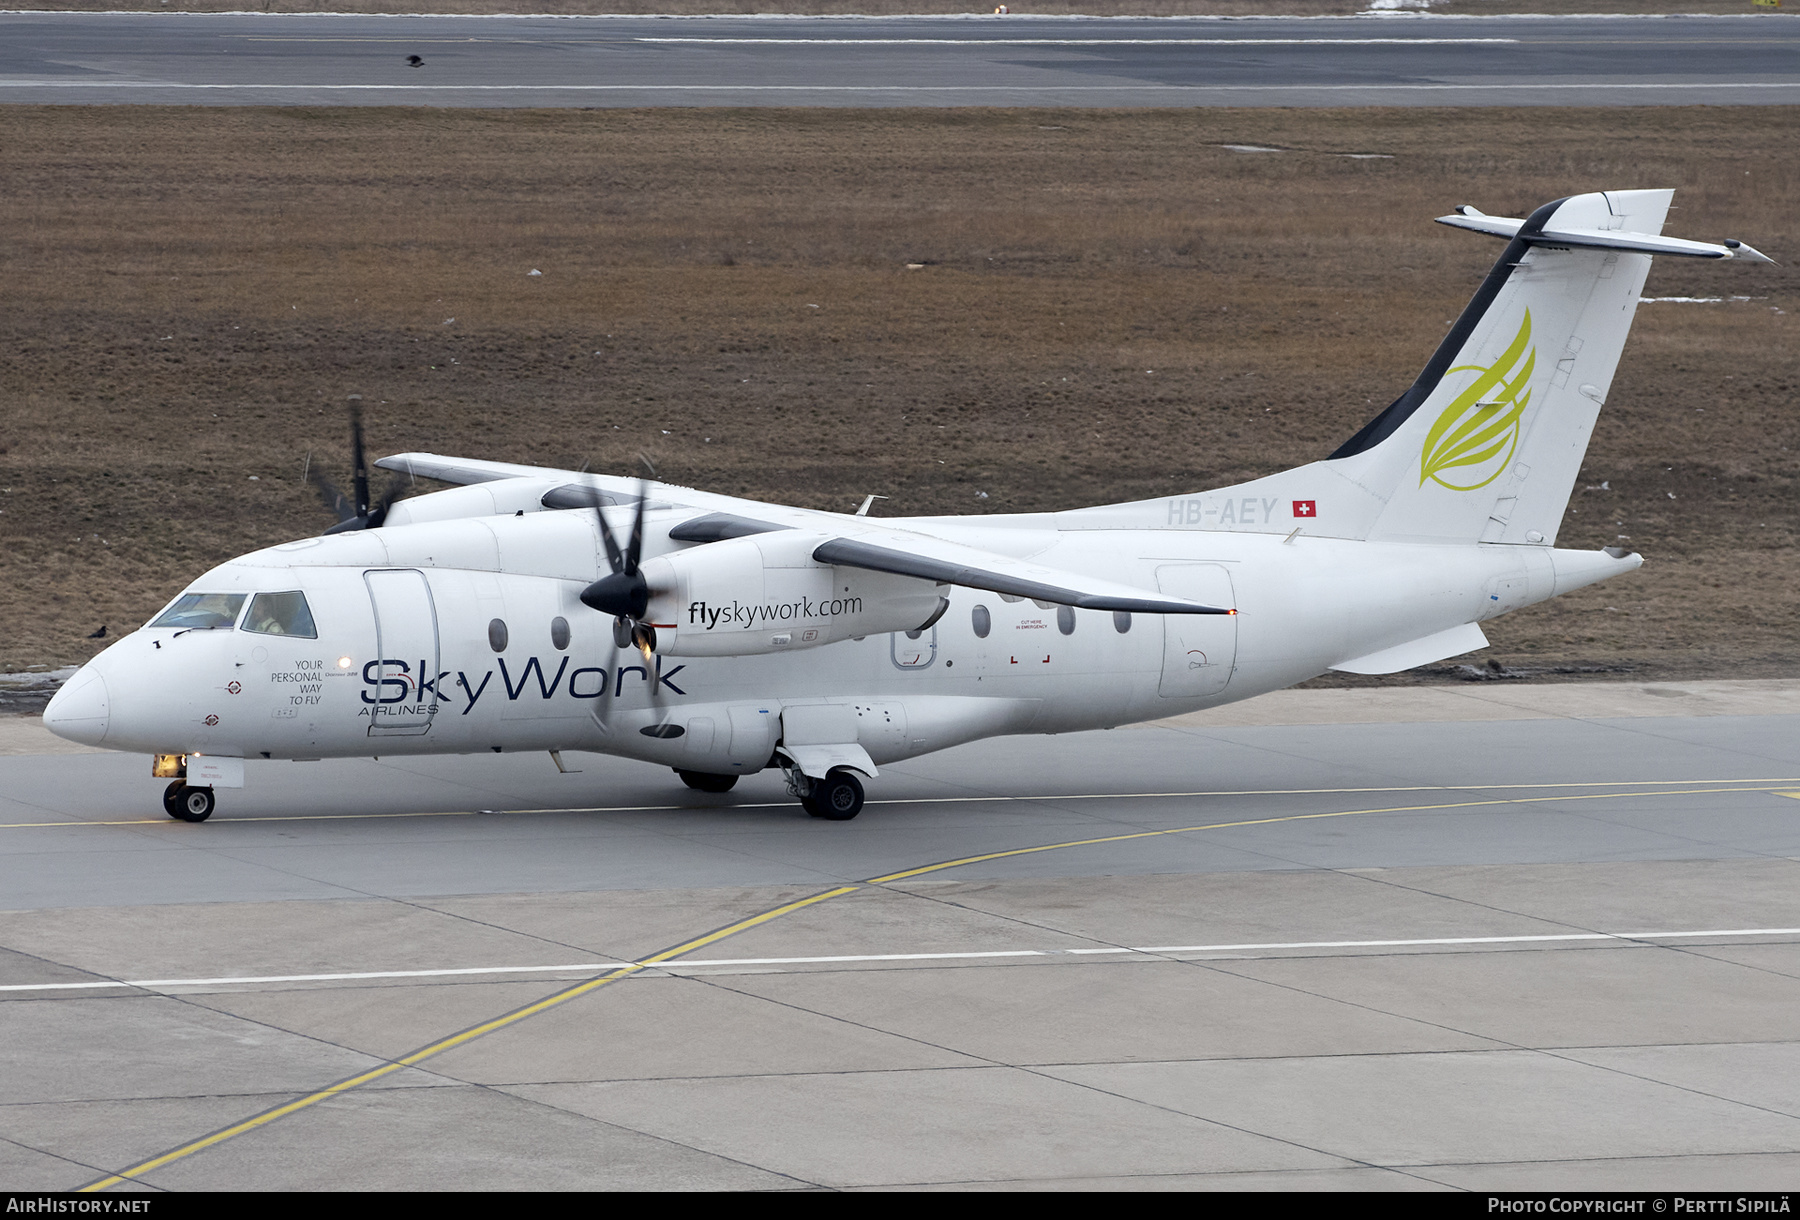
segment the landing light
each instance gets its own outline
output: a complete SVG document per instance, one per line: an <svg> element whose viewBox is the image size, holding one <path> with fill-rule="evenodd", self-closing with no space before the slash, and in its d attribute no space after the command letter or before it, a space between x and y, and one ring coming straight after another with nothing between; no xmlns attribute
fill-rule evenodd
<svg viewBox="0 0 1800 1220"><path fill-rule="evenodd" d="M350 669L353 663L351 658L347 656L343 656L337 659L337 666L341 669Z"/></svg>

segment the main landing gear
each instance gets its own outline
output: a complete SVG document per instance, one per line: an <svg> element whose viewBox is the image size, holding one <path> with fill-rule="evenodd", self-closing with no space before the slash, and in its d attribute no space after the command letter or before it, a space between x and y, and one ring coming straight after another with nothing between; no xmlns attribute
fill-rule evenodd
<svg viewBox="0 0 1800 1220"><path fill-rule="evenodd" d="M854 773L843 769L834 769L823 779L814 779L803 775L796 767L788 771L790 792L798 796L802 805L812 816L828 820L843 821L855 818L862 810L865 798L863 786Z"/></svg>
<svg viewBox="0 0 1800 1220"><path fill-rule="evenodd" d="M787 767L786 772L789 793L797 797L811 816L828 820L843 821L855 818L862 810L865 799L863 785L854 773L843 769L834 769L822 780L806 776L796 767ZM737 775L709 773L672 768L688 788L702 792L723 793L733 789L738 779ZM184 816L171 807L172 816Z"/></svg>
<svg viewBox="0 0 1800 1220"><path fill-rule="evenodd" d="M211 816L215 807L215 799L213 789L209 787L190 787L178 779L165 789L163 800L165 809L172 818L193 823L203 822Z"/></svg>

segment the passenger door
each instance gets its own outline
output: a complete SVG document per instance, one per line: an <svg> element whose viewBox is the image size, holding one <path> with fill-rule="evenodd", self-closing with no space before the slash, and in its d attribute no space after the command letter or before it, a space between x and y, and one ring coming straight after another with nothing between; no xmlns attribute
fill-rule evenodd
<svg viewBox="0 0 1800 1220"><path fill-rule="evenodd" d="M376 624L377 660L376 704L371 709L369 736L419 736L427 733L440 704L436 679L440 669L439 633L432 595L424 574L416 570L372 570L364 573Z"/></svg>

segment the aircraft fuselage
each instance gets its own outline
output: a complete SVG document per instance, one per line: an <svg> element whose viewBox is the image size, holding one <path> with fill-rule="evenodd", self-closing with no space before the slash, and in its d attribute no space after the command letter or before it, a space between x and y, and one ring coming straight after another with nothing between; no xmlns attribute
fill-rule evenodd
<svg viewBox="0 0 1800 1220"><path fill-rule="evenodd" d="M720 775L753 772L770 763L786 707L820 703L855 709L857 739L877 765L996 734L1097 729L1215 706L1295 684L1346 660L1550 597L1595 556L1540 547L1404 544L1184 530L1012 530L982 522L980 540L1060 568L1232 606L1233 616L1125 615L1038 604L959 587L946 590L951 605L932 627L806 647L800 604L789 649L750 656L672 656L616 647L610 621L578 601L596 563L594 515L576 510L396 527L272 547L219 566L189 587L203 593L303 592L318 638L256 633L249 622L213 629L141 628L91 664L105 685L106 715L88 734L96 744L155 753L291 758L535 750L597 750ZM677 607L704 624L720 607ZM778 629L783 607L757 608Z"/></svg>

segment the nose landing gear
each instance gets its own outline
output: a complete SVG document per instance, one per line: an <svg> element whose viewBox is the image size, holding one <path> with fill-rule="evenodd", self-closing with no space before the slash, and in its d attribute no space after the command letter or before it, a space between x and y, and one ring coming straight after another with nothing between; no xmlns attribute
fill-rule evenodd
<svg viewBox="0 0 1800 1220"><path fill-rule="evenodd" d="M193 823L205 822L212 814L216 804L213 789L209 787L191 787L178 780L166 787L163 797L164 807L170 817Z"/></svg>

